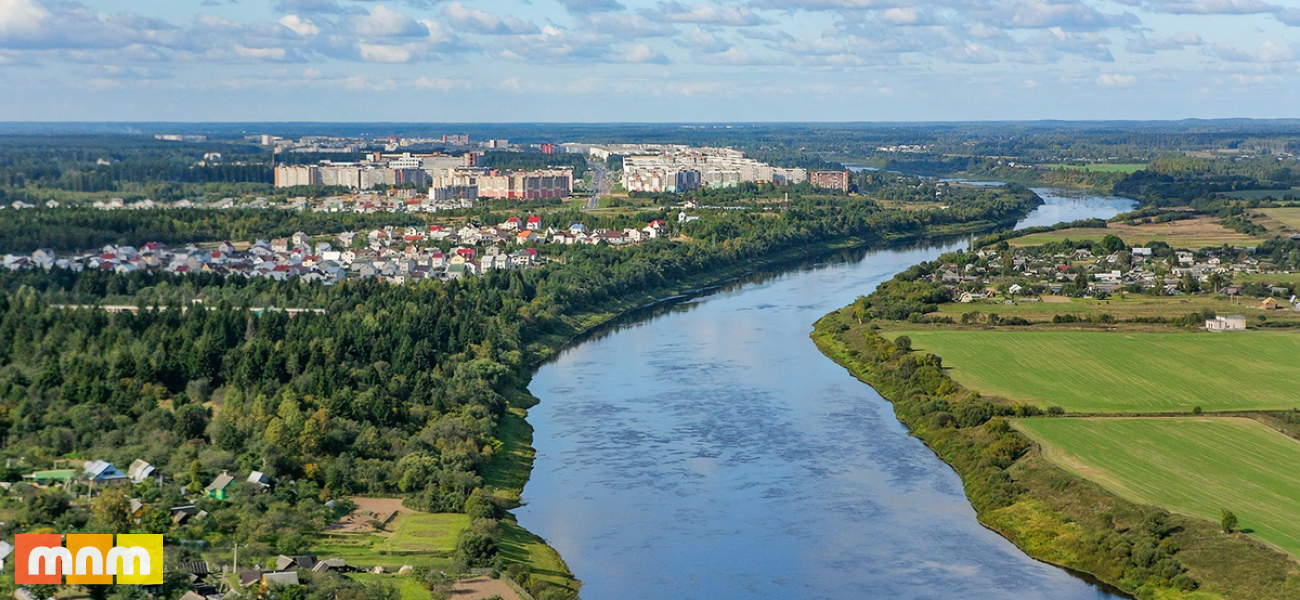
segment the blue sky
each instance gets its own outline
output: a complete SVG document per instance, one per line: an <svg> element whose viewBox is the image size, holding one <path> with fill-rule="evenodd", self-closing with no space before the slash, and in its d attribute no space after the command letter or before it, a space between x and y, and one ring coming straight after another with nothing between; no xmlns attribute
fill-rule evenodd
<svg viewBox="0 0 1300 600"><path fill-rule="evenodd" d="M1156 119L1235 117L1300 117L1300 0L150 0L0 0L0 120L357 121L891 121L1017 119Z"/></svg>

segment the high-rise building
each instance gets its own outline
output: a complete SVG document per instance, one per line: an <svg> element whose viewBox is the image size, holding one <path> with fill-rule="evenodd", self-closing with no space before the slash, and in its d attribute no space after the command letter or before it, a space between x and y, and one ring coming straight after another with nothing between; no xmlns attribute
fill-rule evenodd
<svg viewBox="0 0 1300 600"><path fill-rule="evenodd" d="M816 188L836 190L848 192L850 185L850 174L848 170L842 171L812 171L809 175L809 181Z"/></svg>

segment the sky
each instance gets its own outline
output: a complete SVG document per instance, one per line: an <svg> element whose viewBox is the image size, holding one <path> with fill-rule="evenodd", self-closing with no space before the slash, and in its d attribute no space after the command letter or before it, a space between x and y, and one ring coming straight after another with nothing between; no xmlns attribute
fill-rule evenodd
<svg viewBox="0 0 1300 600"><path fill-rule="evenodd" d="M0 121L675 122L905 121L1297 117L1300 97L1300 0L81 0L0 0Z"/></svg>

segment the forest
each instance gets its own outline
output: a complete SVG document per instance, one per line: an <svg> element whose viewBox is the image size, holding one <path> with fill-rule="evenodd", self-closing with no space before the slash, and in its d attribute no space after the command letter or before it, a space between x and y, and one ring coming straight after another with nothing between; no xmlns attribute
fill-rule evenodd
<svg viewBox="0 0 1300 600"><path fill-rule="evenodd" d="M882 209L872 200L797 199L786 212L716 211L682 227L689 243L661 239L631 247L568 247L556 264L524 271L497 271L462 281L397 286L362 280L328 287L315 283L193 275L51 271L0 272L0 455L12 459L8 480L67 458L103 459L122 465L144 458L178 485L133 491L161 513L223 472L262 471L278 482L273 498L241 487L228 501L199 500L211 517L182 525L150 518L128 528L166 533L171 540L204 540L207 544L252 543L249 555L301 552L334 514L323 502L351 495L404 496L412 509L468 513L486 522L471 529L458 560L468 566L501 565L496 557L491 522L507 508L484 482L483 471L502 447L497 428L511 397L519 393L533 365L557 342L577 334L581 315L618 308L627 299L668 292L689 281L751 267L758 262L846 238L867 243L945 233L950 226L992 227L1019 219L1042 201L1027 190L988 190L944 209L912 212ZM16 533L56 525L62 531L90 531L121 515L69 504L58 492L29 488L10 499L23 499L5 528ZM59 307L63 302L93 303L104 299L162 301L162 307L137 314ZM255 305L323 308L325 315L249 311Z"/></svg>

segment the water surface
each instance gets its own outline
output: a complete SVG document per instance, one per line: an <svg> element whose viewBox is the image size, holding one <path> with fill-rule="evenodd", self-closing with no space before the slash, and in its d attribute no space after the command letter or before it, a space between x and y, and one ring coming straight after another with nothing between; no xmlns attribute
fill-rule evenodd
<svg viewBox="0 0 1300 600"><path fill-rule="evenodd" d="M959 246L950 245L843 254L677 304L574 346L540 369L530 387L543 402L531 412L538 458L518 514L521 524L550 541L585 585L582 595L586 600L1011 599L1083 600L1114 597L1059 569L1031 559L1001 537L979 525L954 472L895 420L890 403L818 352L809 337L812 322L867 292L899 271ZM1049 204L1026 219L1027 223L1113 214L1130 208L1123 200L1046 196Z"/></svg>

